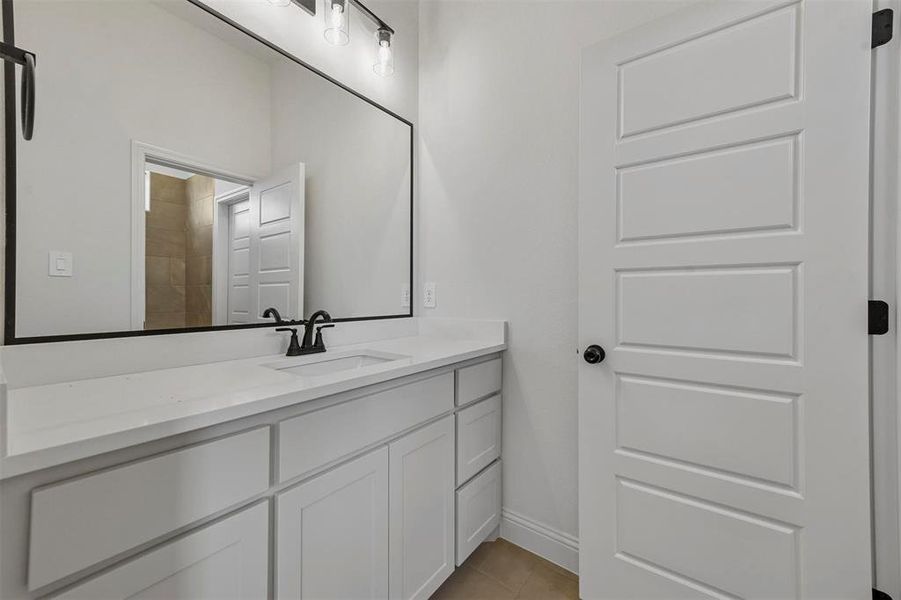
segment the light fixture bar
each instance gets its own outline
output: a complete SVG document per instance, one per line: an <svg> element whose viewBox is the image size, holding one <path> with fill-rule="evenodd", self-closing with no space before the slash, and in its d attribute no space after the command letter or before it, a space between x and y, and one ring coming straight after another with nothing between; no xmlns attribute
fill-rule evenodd
<svg viewBox="0 0 901 600"><path fill-rule="evenodd" d="M316 14L316 0L291 0L295 5L301 8L313 16L317 15Z"/></svg>
<svg viewBox="0 0 901 600"><path fill-rule="evenodd" d="M382 30L383 29L388 31L391 35L395 35L395 30L392 28L384 21L374 13L359 0L346 0L353 5L377 25L378 29Z"/></svg>

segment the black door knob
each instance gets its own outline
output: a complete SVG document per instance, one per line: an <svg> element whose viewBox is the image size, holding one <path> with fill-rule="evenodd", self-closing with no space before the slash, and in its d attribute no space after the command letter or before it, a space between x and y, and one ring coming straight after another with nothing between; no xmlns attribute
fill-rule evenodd
<svg viewBox="0 0 901 600"><path fill-rule="evenodd" d="M604 350L601 346L593 344L587 347L583 354L583 357L586 362L590 364L596 364L604 361L606 354Z"/></svg>

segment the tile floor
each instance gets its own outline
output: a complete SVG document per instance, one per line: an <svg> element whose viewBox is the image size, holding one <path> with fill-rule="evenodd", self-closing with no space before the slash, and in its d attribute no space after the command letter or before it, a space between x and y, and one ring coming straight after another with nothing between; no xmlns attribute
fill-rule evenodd
<svg viewBox="0 0 901 600"><path fill-rule="evenodd" d="M484 542L441 587L430 600L509 600L518 599L549 600L578 600L578 577L572 573L502 539L492 542Z"/></svg>

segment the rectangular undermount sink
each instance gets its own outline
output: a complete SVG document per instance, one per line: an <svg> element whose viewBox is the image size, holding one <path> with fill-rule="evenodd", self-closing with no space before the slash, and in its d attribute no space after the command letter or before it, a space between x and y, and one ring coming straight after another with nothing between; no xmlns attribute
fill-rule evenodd
<svg viewBox="0 0 901 600"><path fill-rule="evenodd" d="M326 353L315 356L299 357L290 358L276 363L267 364L263 366L294 375L305 377L313 377L358 370L366 367L385 364L394 361L409 358L403 355L380 352L366 351L331 355Z"/></svg>

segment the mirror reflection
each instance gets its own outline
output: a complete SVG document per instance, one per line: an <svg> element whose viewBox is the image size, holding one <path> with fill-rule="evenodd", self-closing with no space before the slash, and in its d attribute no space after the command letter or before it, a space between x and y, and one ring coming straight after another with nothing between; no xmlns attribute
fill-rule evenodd
<svg viewBox="0 0 901 600"><path fill-rule="evenodd" d="M410 124L332 83L185 0L113 2L102 1L15 0L17 44L33 49L41 66L34 139L17 141L16 337L28 337L263 323L262 311L274 306L284 318L297 318L322 308L338 319L410 314L412 137Z"/></svg>

